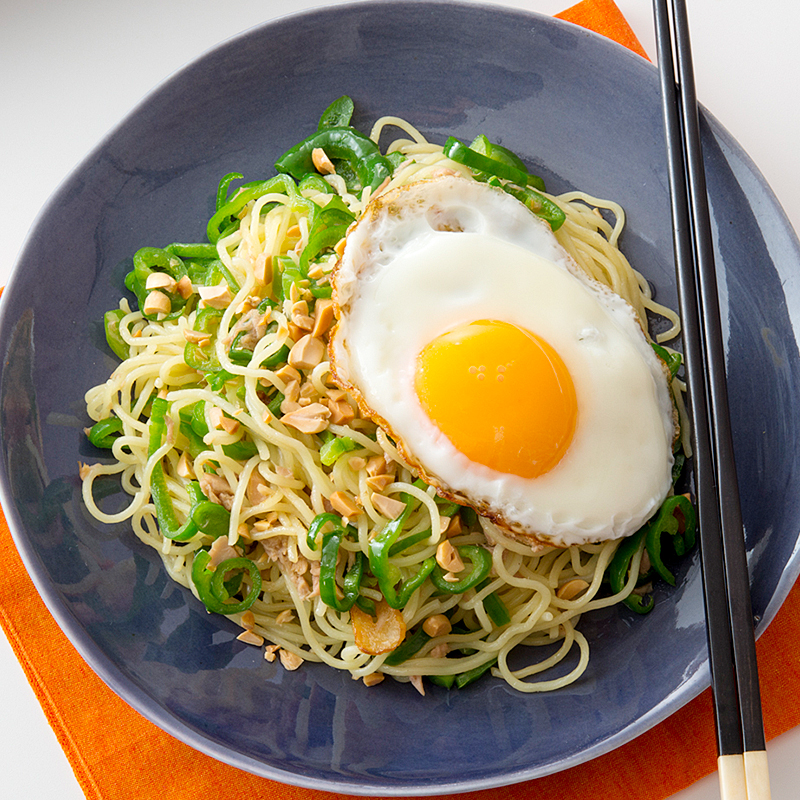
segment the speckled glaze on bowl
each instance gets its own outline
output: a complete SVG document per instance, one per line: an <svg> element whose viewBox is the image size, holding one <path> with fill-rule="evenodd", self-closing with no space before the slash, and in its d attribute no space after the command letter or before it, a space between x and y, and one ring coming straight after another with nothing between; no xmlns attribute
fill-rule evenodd
<svg viewBox="0 0 800 800"><path fill-rule="evenodd" d="M41 213L1 303L2 502L23 558L42 596L71 641L110 687L146 717L186 743L232 765L275 780L351 794L411 795L459 792L535 778L591 759L631 739L679 708L709 684L697 554L683 562L676 590L658 589L656 609L645 619L616 608L587 615L581 625L593 648L589 669L577 683L553 694L521 696L492 678L451 694L433 686L426 697L390 680L372 691L341 673L311 663L294 673L264 661L260 651L235 640L236 628L222 617L208 615L190 593L168 580L156 554L139 543L125 524L105 526L88 517L81 504L76 461L98 458L83 436L85 390L106 378L116 363L102 339L101 314L116 304L131 255L142 245L202 239L219 177L236 170L250 180L270 175L277 155L313 130L322 108L343 92L357 99L356 124L365 129L384 112L404 116L439 143L450 133L470 140L479 131L519 152L555 192L575 187L620 201L629 214L622 247L667 304L675 305L666 169L655 67L604 38L543 16L471 4L394 2L348 5L300 14L255 29L217 47L161 85L74 171ZM798 576L799 485L796 408L800 405L798 242L764 180L720 125L704 114L702 127L723 307L733 419L756 614L762 631ZM111 483L104 505L115 508L124 502Z"/></svg>

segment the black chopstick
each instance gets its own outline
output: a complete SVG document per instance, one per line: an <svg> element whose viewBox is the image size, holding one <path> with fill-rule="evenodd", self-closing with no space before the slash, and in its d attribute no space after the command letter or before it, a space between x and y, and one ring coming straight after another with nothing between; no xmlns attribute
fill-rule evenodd
<svg viewBox="0 0 800 800"><path fill-rule="evenodd" d="M755 650L755 638L743 525L741 516L728 405L724 352L714 258L685 0L672 0L672 16L665 0L653 0L668 159L673 231L680 311L682 317L686 376L693 413L693 439L704 593L722 798L761 800L770 797L767 761Z"/></svg>

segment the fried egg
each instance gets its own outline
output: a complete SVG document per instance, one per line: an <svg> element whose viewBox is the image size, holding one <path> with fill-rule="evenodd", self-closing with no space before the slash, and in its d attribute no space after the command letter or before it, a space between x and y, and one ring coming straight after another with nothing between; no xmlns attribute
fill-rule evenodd
<svg viewBox="0 0 800 800"><path fill-rule="evenodd" d="M560 245L548 225L499 188L457 177L446 177L397 188L375 198L349 234L332 279L337 320L330 342L332 379L355 396L363 415L374 420L394 441L406 462L445 496L467 504L502 527L529 540L565 546L630 536L658 509L670 489L674 430L673 406L664 366L648 343L635 309L610 289L588 277Z"/></svg>

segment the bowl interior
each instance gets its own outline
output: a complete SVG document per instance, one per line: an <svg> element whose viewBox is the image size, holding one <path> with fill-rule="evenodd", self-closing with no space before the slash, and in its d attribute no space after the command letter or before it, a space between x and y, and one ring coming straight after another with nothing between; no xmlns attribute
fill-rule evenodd
<svg viewBox="0 0 800 800"><path fill-rule="evenodd" d="M116 363L102 337L102 312L116 305L132 255L140 246L202 240L220 176L236 170L250 180L270 176L276 156L314 130L319 115L332 99L346 92L357 101L356 125L365 131L383 113L405 117L433 141L482 134L517 151L555 192L575 188L619 201L628 213L622 248L667 305L676 306L665 159L656 69L605 39L551 18L471 4L394 2L348 5L292 16L248 32L211 51L158 87L70 176L41 213L2 301L0 399L2 411L2 500L18 546L42 596L83 656L115 691L164 730L223 761L273 779L348 793L429 794L475 789L532 778L587 760L631 739L691 699L708 683L700 571L696 553L683 563L675 590L658 589L655 611L644 619L617 608L588 614L581 623L593 655L581 680L553 694L521 696L493 679L451 694L432 686L426 697L390 680L372 690L335 671L309 663L294 673L264 661L261 652L235 640L237 628L223 618L208 615L189 592L169 581L157 555L136 541L127 524L101 525L82 508L76 462L100 457L85 439L84 392L110 374ZM703 136L727 347L731 405L756 612L763 630L798 574L797 424L791 411L800 401L800 367L795 330L800 320L800 300L789 278L800 262L798 242L770 191L747 158L716 121L703 115ZM125 500L110 480L103 507L121 506Z"/></svg>

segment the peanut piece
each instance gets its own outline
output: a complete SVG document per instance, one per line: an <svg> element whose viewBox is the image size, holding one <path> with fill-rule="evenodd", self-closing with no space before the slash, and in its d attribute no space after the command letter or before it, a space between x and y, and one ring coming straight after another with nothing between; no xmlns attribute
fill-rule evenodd
<svg viewBox="0 0 800 800"><path fill-rule="evenodd" d="M452 626L448 618L443 614L437 614L429 617L423 622L422 629L432 638L450 633Z"/></svg>
<svg viewBox="0 0 800 800"><path fill-rule="evenodd" d="M328 408L319 403L313 403L307 406L298 408L284 415L281 419L283 423L296 429L302 433L311 434L320 432L328 427L328 419L330 412Z"/></svg>
<svg viewBox="0 0 800 800"><path fill-rule="evenodd" d="M405 503L378 493L373 492L370 497L372 504L382 515L391 520L396 519L405 509Z"/></svg>
<svg viewBox="0 0 800 800"><path fill-rule="evenodd" d="M316 301L314 312L314 324L312 330L312 335L316 337L322 336L330 327L334 318L334 310L332 298L323 298Z"/></svg>
<svg viewBox="0 0 800 800"><path fill-rule="evenodd" d="M322 148L314 148L312 151L312 163L317 171L322 174L331 174L335 173L335 167L330 159Z"/></svg>
<svg viewBox="0 0 800 800"><path fill-rule="evenodd" d="M464 563L455 547L451 544L449 540L445 540L438 546L436 554L436 560L440 567L447 572L454 573L461 572L464 568Z"/></svg>
<svg viewBox="0 0 800 800"><path fill-rule="evenodd" d="M565 600L573 600L589 588L589 583L583 579L575 578L565 583L557 589L556 596Z"/></svg>
<svg viewBox="0 0 800 800"><path fill-rule="evenodd" d="M337 491L332 493L329 499L331 505L334 510L342 516L350 518L358 516L362 513L362 509L357 506L352 498L346 493L342 491Z"/></svg>
<svg viewBox="0 0 800 800"><path fill-rule="evenodd" d="M146 297L143 309L143 313L147 315L168 314L171 309L171 299L165 294L158 290L153 290Z"/></svg>
<svg viewBox="0 0 800 800"><path fill-rule="evenodd" d="M324 356L325 352L325 344L318 338L306 334L300 338L292 348L287 359L289 365L301 370L307 370L311 369L319 364Z"/></svg>

